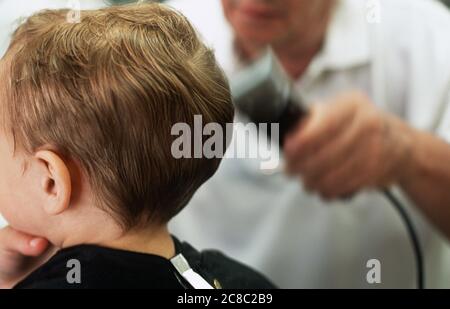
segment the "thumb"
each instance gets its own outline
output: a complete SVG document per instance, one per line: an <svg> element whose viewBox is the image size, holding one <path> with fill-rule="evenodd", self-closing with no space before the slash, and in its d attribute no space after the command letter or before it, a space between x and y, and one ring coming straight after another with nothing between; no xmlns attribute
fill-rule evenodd
<svg viewBox="0 0 450 309"><path fill-rule="evenodd" d="M294 159L298 156L299 152L303 151L307 152L310 143L316 139L316 135L319 133L324 121L323 120L327 111L323 103L314 103L311 107L309 112L305 119L299 122L297 126L286 138L284 149L286 154L289 159Z"/></svg>

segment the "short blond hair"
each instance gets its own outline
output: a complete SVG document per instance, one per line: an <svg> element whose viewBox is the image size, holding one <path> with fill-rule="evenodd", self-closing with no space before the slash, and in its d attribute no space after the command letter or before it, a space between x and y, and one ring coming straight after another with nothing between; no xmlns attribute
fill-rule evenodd
<svg viewBox="0 0 450 309"><path fill-rule="evenodd" d="M109 212L127 229L139 224L157 221L164 224L185 206L199 186L214 174L220 163L220 158L176 159L171 154L172 137L170 128L176 123L181 122L193 125L194 115L202 115L204 123L215 122L224 126L233 120L233 110L228 83L211 50L204 45L186 18L167 6L158 4L135 4L81 12L80 23L70 23L65 20L69 10L46 10L31 16L15 32L8 53L6 119L17 145L31 153L43 145L52 145L64 159L77 161L89 179L99 205Z"/></svg>

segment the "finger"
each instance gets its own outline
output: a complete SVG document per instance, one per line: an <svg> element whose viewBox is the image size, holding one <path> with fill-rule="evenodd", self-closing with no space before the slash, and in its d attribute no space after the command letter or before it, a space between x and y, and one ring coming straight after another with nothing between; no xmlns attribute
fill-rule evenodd
<svg viewBox="0 0 450 309"><path fill-rule="evenodd" d="M286 137L284 148L285 155L287 159L291 159L300 157L302 150L304 153L308 152L311 146L309 142L310 136L314 136L314 132L319 129L323 122L324 123L323 119L325 112L326 112L321 104L314 105L309 114L296 128L290 135Z"/></svg>
<svg viewBox="0 0 450 309"><path fill-rule="evenodd" d="M312 110L302 129L297 131L297 132L288 138L285 145L285 153L287 160L292 162L298 160L302 160L307 157L314 154L317 150L323 147L339 133L351 121L354 114L350 104L347 109L340 104L339 109L332 103L326 106L322 104L316 104Z"/></svg>
<svg viewBox="0 0 450 309"><path fill-rule="evenodd" d="M346 161L335 169L322 178L315 184L310 184L326 198L329 199L334 199L348 195L356 192L365 186L366 181L370 178L365 169L365 158L362 152L358 157L354 157Z"/></svg>
<svg viewBox="0 0 450 309"><path fill-rule="evenodd" d="M356 152L360 149L360 146L363 142L362 136L363 134L357 121L352 121L347 129L346 129L333 140L323 147L313 156L309 156L303 160L294 160L290 165L291 173L303 174L306 178L320 178L327 173L336 167L341 165Z"/></svg>
<svg viewBox="0 0 450 309"><path fill-rule="evenodd" d="M26 234L16 230L10 227L6 227L0 230L0 248L6 251L15 252L28 256L38 256L44 253L48 247L49 243L46 239Z"/></svg>

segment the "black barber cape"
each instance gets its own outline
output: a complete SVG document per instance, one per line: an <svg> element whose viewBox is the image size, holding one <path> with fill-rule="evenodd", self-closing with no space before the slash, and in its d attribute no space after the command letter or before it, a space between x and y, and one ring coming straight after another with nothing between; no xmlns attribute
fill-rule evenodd
<svg viewBox="0 0 450 309"><path fill-rule="evenodd" d="M32 288L45 289L126 288L153 289L180 289L191 288L188 282L183 279L169 260L159 256L114 249L90 245L81 245L61 250L55 254L49 261L32 273L14 288L19 289L28 289ZM217 288L232 289L270 289L275 287L266 278L247 267L225 256L219 252L210 250L199 252L185 242L181 242L174 238L176 252L184 256L193 270L200 274L210 285ZM78 260L81 269L79 278L82 283L69 283L67 277L71 265L69 261L74 259Z"/></svg>

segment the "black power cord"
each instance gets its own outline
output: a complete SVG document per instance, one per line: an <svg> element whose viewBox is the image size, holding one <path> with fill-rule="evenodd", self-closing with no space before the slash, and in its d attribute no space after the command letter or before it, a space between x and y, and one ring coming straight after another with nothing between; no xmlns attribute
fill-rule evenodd
<svg viewBox="0 0 450 309"><path fill-rule="evenodd" d="M417 277L417 289L424 289L424 267L423 254L419 239L412 220L405 208L402 204L388 188L381 191L392 206L396 209L399 214L401 219L404 223L411 242L415 258ZM280 117L275 123L279 123L279 143L281 148L283 147L285 136L305 113L295 104L289 103ZM252 121L258 124L264 122L259 119L252 118ZM266 132L270 138L272 137L271 132Z"/></svg>
<svg viewBox="0 0 450 309"><path fill-rule="evenodd" d="M417 289L424 289L424 268L423 255L419 239L412 220L405 208L402 204L389 189L381 190L387 199L398 212L405 225L408 234L411 241L416 262L417 276ZM286 133L290 131L301 118L307 113L299 107L299 105L292 102L289 102L281 116L277 121L280 125L280 138L279 142L282 148L286 134Z"/></svg>
<svg viewBox="0 0 450 309"><path fill-rule="evenodd" d="M382 191L384 195L389 201L393 207L397 210L401 218L405 224L408 234L410 238L414 253L416 262L417 282L417 289L424 289L424 283L425 279L424 272L424 265L423 254L419 239L413 223L411 218L407 212L405 208L401 203L394 195L390 190L386 189Z"/></svg>
<svg viewBox="0 0 450 309"><path fill-rule="evenodd" d="M417 289L424 289L424 263L423 254L419 239L412 220L405 208L402 204L388 188L381 191L385 197L396 210L399 214L401 219L404 223L411 242L415 258L417 278ZM287 132L289 132L292 128L304 114L305 113L294 104L287 104L285 111L275 123L279 123L279 142L281 149L283 146L285 137ZM261 119L250 119L255 123L262 123ZM271 132L266 132L270 138L271 136Z"/></svg>
<svg viewBox="0 0 450 309"><path fill-rule="evenodd" d="M387 199L398 212L405 225L408 234L411 241L416 262L417 278L417 289L424 289L424 269L423 254L418 236L414 226L413 222L405 208L402 204L389 189L381 190ZM283 147L285 136L306 113L305 110L301 109L299 104L296 104L291 100L286 106L283 112L277 122L280 124L280 137L279 142L281 147Z"/></svg>

